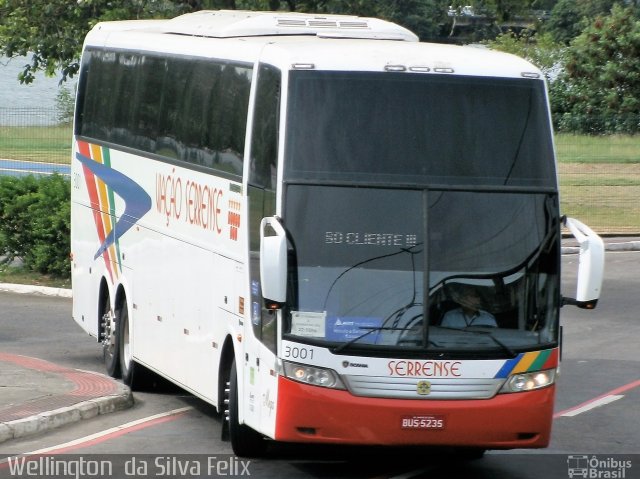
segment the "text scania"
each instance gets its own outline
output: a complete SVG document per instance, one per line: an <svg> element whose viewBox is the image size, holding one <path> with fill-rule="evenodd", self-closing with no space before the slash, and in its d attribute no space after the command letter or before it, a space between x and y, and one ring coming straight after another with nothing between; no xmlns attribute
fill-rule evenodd
<svg viewBox="0 0 640 479"><path fill-rule="evenodd" d="M403 377L461 377L461 362L457 361L425 361L393 360L388 362L388 367L389 375Z"/></svg>
<svg viewBox="0 0 640 479"><path fill-rule="evenodd" d="M222 190L195 182L191 180L183 180L180 176L156 174L156 209L158 213L166 217L167 227L173 221L182 221L220 234L222 230L221 219L221 207L223 194Z"/></svg>

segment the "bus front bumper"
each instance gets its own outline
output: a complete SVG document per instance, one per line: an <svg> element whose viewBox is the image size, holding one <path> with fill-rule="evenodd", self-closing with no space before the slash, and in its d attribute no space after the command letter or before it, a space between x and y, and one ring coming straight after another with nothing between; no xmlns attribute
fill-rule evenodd
<svg viewBox="0 0 640 479"><path fill-rule="evenodd" d="M552 420L555 386L528 392L500 394L490 399L474 400L419 400L370 398L354 396L347 391L310 386L279 377L275 440L279 441L366 445L420 445L474 447L489 449L538 448L546 447L549 443Z"/></svg>

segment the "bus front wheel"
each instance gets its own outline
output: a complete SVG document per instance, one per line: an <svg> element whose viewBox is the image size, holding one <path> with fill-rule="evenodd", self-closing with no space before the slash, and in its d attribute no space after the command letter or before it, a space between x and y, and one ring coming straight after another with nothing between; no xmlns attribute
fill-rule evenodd
<svg viewBox="0 0 640 479"><path fill-rule="evenodd" d="M234 453L238 456L249 457L261 456L265 451L267 442L259 433L247 426L239 423L238 408L238 380L235 360L233 360L231 368L228 392L229 390L228 404L229 436Z"/></svg>

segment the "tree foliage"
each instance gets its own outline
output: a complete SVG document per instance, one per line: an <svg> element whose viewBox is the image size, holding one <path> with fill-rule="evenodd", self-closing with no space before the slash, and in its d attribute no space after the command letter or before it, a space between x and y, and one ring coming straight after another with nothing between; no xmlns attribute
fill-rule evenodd
<svg viewBox="0 0 640 479"><path fill-rule="evenodd" d="M550 34L534 34L517 36L512 32L508 32L498 36L495 40L486 42L490 48L513 54L526 59L538 67L543 73L548 81L552 81L557 74L563 63L563 58L566 48L554 42Z"/></svg>
<svg viewBox="0 0 640 479"><path fill-rule="evenodd" d="M79 71L79 58L84 37L90 28L98 22L104 20L148 18L159 18L171 16L190 10L192 6L188 1L148 0L135 0L124 2L114 2L110 0L49 0L45 1L19 0L0 0L0 53L7 57L22 56L30 56L30 61L19 75L19 80L24 83L33 83L35 71L41 70L50 75L60 72L63 79L74 76Z"/></svg>
<svg viewBox="0 0 640 479"><path fill-rule="evenodd" d="M454 9L459 9L465 7L470 6L477 12L485 14L494 19L498 23L510 20L517 16L526 14L534 8L535 0L452 0L449 4Z"/></svg>
<svg viewBox="0 0 640 479"><path fill-rule="evenodd" d="M9 264L15 259L21 259L26 269L67 279L70 275L70 181L61 175L53 175L48 177L38 178L31 176L22 177L0 176L0 255L2 259L0 265Z"/></svg>
<svg viewBox="0 0 640 479"><path fill-rule="evenodd" d="M568 45L572 39L578 36L596 17L608 14L615 4L620 4L625 3L624 0L583 0L579 1L571 0L559 0L551 12L551 15L544 27L545 31L551 34L555 41L561 43Z"/></svg>
<svg viewBox="0 0 640 479"><path fill-rule="evenodd" d="M552 108L557 117L558 125L562 128L596 133L615 132L637 133L640 129L640 21L636 18L632 7L624 8L615 4L609 16L599 17L577 37L571 43L566 53L563 71L551 87Z"/></svg>

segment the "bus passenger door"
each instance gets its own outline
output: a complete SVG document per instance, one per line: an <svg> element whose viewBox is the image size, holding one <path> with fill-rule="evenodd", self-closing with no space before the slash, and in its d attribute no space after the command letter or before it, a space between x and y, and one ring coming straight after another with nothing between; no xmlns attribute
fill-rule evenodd
<svg viewBox="0 0 640 479"><path fill-rule="evenodd" d="M245 324L245 350L244 359L246 368L244 376L246 424L271 437L275 435L275 404L277 393L276 347L277 343L277 312L266 310L261 292L260 275L260 226L262 219L276 214L276 197L280 108L281 75L279 70L269 65L260 64L257 69L257 79L253 107L253 117L251 143L247 172L248 216L250 288L250 324Z"/></svg>
<svg viewBox="0 0 640 479"><path fill-rule="evenodd" d="M250 278L251 283L250 300L250 325L245 325L245 394L247 419L256 422L247 424L272 437L275 430L275 402L277 390L276 356L277 334L277 312L265 308L260 279L260 221L265 211L273 208L275 197L273 193L249 186Z"/></svg>

